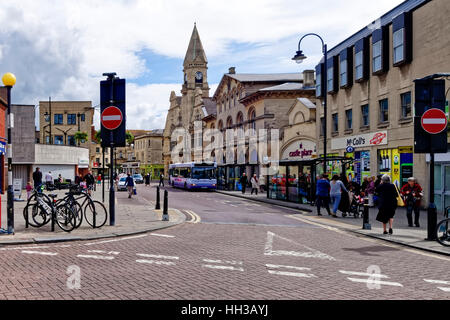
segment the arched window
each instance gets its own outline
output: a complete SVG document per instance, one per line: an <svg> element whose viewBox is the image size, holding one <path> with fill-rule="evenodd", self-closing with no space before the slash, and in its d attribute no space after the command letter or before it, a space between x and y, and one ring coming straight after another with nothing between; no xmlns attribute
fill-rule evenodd
<svg viewBox="0 0 450 320"><path fill-rule="evenodd" d="M239 112L236 118L236 124L240 126L242 126L243 122L244 118L243 120L243 116L242 112Z"/></svg>
<svg viewBox="0 0 450 320"><path fill-rule="evenodd" d="M226 125L227 123L227 128L228 128L232 127L233 123L232 117L230 115L227 119Z"/></svg>
<svg viewBox="0 0 450 320"><path fill-rule="evenodd" d="M249 111L248 115L249 123L249 129L252 129L256 130L256 125L255 121L256 117L256 112L254 107L252 107Z"/></svg>
<svg viewBox="0 0 450 320"><path fill-rule="evenodd" d="M219 130L223 130L223 121L221 120L219 120L218 124L218 128Z"/></svg>

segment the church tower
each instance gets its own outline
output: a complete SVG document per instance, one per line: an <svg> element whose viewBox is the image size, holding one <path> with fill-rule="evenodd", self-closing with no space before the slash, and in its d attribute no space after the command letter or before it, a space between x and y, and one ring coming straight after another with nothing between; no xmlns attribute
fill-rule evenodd
<svg viewBox="0 0 450 320"><path fill-rule="evenodd" d="M209 86L207 80L207 65L208 63L196 25L195 23L183 65L183 73L184 79L182 89L182 94L184 95L188 94L193 97L196 88L202 89L203 97L209 97Z"/></svg>

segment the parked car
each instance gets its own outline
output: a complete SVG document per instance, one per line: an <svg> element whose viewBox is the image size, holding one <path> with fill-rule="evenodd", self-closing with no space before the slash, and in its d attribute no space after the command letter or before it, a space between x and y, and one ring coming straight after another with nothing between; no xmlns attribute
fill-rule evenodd
<svg viewBox="0 0 450 320"><path fill-rule="evenodd" d="M144 182L144 180L141 174L135 174L134 173L133 178L136 184L143 184Z"/></svg>
<svg viewBox="0 0 450 320"><path fill-rule="evenodd" d="M127 188L125 184L126 182L127 177L123 177L119 179L118 186L118 191L127 191Z"/></svg>

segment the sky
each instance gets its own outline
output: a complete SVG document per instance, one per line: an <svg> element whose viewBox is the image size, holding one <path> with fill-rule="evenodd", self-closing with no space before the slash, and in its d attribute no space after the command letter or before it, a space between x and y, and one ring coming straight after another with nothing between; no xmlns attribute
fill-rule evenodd
<svg viewBox="0 0 450 320"><path fill-rule="evenodd" d="M164 128L171 90L179 95L183 78L182 65L195 21L209 62L208 79L211 97L225 72L233 65L238 73L264 73L299 72L305 69L313 69L321 58L321 44L317 38L309 37L302 42L302 49L309 58L300 66L291 60L297 50L299 38L306 33L313 32L320 34L330 48L371 23L404 0L398 0L233 0L19 0L0 1L0 73L13 72L18 80L12 92L12 103L35 105L51 96L53 101L75 100L92 102L93 106L99 105L99 83L104 72L116 72L119 77L127 79L127 128L148 130ZM95 111L95 126L99 129L99 112Z"/></svg>

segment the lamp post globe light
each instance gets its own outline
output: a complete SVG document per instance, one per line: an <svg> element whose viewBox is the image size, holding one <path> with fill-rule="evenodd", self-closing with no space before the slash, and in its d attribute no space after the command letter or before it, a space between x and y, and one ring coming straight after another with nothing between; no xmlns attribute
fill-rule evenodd
<svg viewBox="0 0 450 320"><path fill-rule="evenodd" d="M7 140L8 146L7 145L8 168L8 178L7 201L7 234L14 234L14 195L13 191L12 158L12 150L11 129L12 125L11 120L11 88L15 85L16 81L16 77L11 73L7 73L3 75L2 80L7 89L7 116L8 125Z"/></svg>
<svg viewBox="0 0 450 320"><path fill-rule="evenodd" d="M298 46L298 50L292 60L299 64L303 62L307 57L303 53L301 49L301 43L303 39L309 36L313 36L317 37L321 40L322 44L322 51L324 56L324 60L325 70L322 83L325 83L325 86L321 86L321 96L323 96L324 118L324 136L323 145L324 143L323 149L324 157L323 172L327 174L327 90L327 66L326 68L327 62L327 46L322 38L318 34L314 33L309 33L301 37L299 41Z"/></svg>

